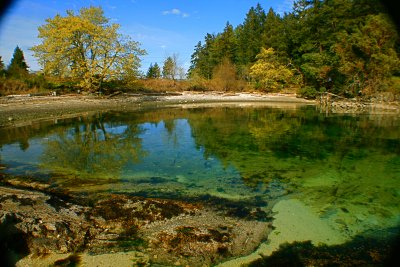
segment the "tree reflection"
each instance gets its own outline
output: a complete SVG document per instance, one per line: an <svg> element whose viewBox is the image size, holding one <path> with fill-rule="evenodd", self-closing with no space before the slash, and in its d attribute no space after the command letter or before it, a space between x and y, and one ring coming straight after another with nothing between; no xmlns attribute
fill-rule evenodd
<svg viewBox="0 0 400 267"><path fill-rule="evenodd" d="M48 141L41 159L41 167L52 171L56 173L75 175L84 178L117 178L121 171L122 167L130 161L138 162L145 154L143 150L139 136L143 131L138 124L132 123L125 124L119 123L106 123L103 116L100 115L94 118L88 119L81 123L76 123L69 131L65 131L65 128L60 128L58 133Z"/></svg>
<svg viewBox="0 0 400 267"><path fill-rule="evenodd" d="M398 130L398 123L389 116L384 119L393 122L383 126L379 117L371 118L363 116L345 116L327 117L323 114L319 114L312 109L306 107L299 109L237 109L227 108L209 109L199 117L189 116L193 134L197 147L204 147L206 156L213 155L217 157L226 165L232 164L241 174L244 181L248 186L256 187L261 183L269 182L277 178L285 177L290 178L302 176L304 172L327 162L339 170L343 166L342 161L346 158L355 158L360 160L366 157L366 150L386 153L393 152L399 156L398 149L400 145L400 134Z"/></svg>

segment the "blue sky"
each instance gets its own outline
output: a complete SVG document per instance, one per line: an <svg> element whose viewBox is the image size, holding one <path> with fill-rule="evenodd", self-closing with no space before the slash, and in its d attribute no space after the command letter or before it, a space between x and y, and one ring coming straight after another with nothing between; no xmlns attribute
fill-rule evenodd
<svg viewBox="0 0 400 267"><path fill-rule="evenodd" d="M206 33L217 33L222 31L228 20L234 27L243 22L248 10L259 2L267 12L270 7L280 14L291 11L293 0L150 0L36 0L16 0L3 16L0 22L0 55L7 66L17 45L24 51L25 59L33 72L40 69L29 48L39 43L37 28L45 23L45 18L53 18L56 14L65 15L66 10L78 11L81 7L96 6L102 6L106 16L113 22L121 25L121 33L131 36L132 39L141 43L141 47L147 51L148 55L142 58L142 70L145 72L150 64L156 62L161 66L165 58L174 53L178 55L180 65L187 69L190 64L190 57L197 42L203 40Z"/></svg>

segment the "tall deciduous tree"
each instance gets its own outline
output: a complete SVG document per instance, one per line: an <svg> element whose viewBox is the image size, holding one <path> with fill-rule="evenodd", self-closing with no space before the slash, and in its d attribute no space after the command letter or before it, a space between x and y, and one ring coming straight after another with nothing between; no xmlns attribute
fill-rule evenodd
<svg viewBox="0 0 400 267"><path fill-rule="evenodd" d="M7 70L9 75L16 77L20 77L28 74L28 66L26 63L24 56L23 51L17 46L14 51L13 56Z"/></svg>
<svg viewBox="0 0 400 267"><path fill-rule="evenodd" d="M84 89L91 90L95 90L99 89L104 81L115 79L129 79L137 77L140 64L140 56L145 54L144 50L140 49L138 42L132 41L129 37L121 35L118 31L120 26L114 23L110 24L109 19L105 17L101 7L81 8L78 15L71 11L67 11L67 15L64 17L57 15L53 18L47 19L45 25L39 27L39 35L38 37L42 39L42 43L31 48L37 58L42 66L45 73L65 77L76 78L80 80L80 84Z"/></svg>
<svg viewBox="0 0 400 267"><path fill-rule="evenodd" d="M163 74L163 78L168 79L174 79L174 71L175 65L173 60L172 57L166 57L168 58L164 61L162 73Z"/></svg>
<svg viewBox="0 0 400 267"><path fill-rule="evenodd" d="M255 78L261 88L266 91L271 91L281 89L285 86L290 85L293 81L294 72L286 66L280 62L273 48L265 49L263 48L261 52L257 57L257 61L251 68L250 75Z"/></svg>
<svg viewBox="0 0 400 267"><path fill-rule="evenodd" d="M170 79L174 80L178 77L179 73L178 55L176 54L171 55L173 56L168 56L164 62L163 67L162 74L165 79Z"/></svg>

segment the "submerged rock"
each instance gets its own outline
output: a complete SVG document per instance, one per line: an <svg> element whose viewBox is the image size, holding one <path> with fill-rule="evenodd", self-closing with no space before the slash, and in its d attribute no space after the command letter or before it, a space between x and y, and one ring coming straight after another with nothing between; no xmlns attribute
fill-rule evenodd
<svg viewBox="0 0 400 267"><path fill-rule="evenodd" d="M3 246L2 250L6 255L1 257L13 258L13 263L29 254L33 257L52 254L87 253L98 255L113 252L135 251L148 255L149 263L174 265L178 260L181 265L200 266L218 263L228 258L245 255L253 251L267 236L270 231L270 223L254 215L242 218L236 214L238 207L234 206L223 209L221 205L213 207L210 203L191 203L175 200L155 199L111 194L94 198L85 198L65 192L63 193L52 191L44 186L38 186L43 192L28 189L17 189L12 187L0 186L0 214L1 222L0 235ZM66 257L65 261L80 260L74 256L70 258ZM9 238L13 238L14 247L10 246ZM259 211L260 216L267 213ZM5 233L13 233L7 237Z"/></svg>

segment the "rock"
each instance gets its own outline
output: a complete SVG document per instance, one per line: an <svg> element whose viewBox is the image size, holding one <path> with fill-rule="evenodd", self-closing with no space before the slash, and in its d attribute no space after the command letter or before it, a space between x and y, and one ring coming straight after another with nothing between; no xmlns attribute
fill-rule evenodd
<svg viewBox="0 0 400 267"><path fill-rule="evenodd" d="M221 205L196 204L180 201L157 199L150 199L120 195L110 195L93 200L91 206L87 206L88 201L72 195L64 195L60 192L54 195L54 189L43 186L38 186L34 183L25 183L24 186L33 186L33 191L0 186L0 223L12 217L15 228L23 235L27 246L33 255L42 255L48 253L62 253L81 252L99 254L127 251L141 251L147 255L143 257L138 257L137 263L147 267L151 254L153 262L159 264L179 262L179 265L190 266L214 265L230 257L235 257L248 254L256 248L267 236L270 231L270 223L258 217L259 210L249 209L245 217L239 217L244 213L236 210L224 210Z"/></svg>
<svg viewBox="0 0 400 267"><path fill-rule="evenodd" d="M48 231L56 231L57 229L55 225L51 223L45 223L44 226Z"/></svg>

